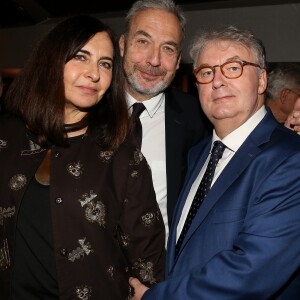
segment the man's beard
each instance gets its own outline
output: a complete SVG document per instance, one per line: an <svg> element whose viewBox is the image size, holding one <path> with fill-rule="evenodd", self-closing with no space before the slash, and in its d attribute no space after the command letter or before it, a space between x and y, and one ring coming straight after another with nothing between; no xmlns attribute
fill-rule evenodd
<svg viewBox="0 0 300 300"><path fill-rule="evenodd" d="M143 84L139 84L140 77L139 79L138 75L137 77L135 72L130 73L132 74L127 74L126 78L130 87L135 91L140 94L151 97L153 97L164 91L170 84L173 79L175 75L167 81L163 80L157 83L153 87L149 88L145 87ZM160 76L164 76L168 73L166 72L154 67L147 67L147 68L137 65L135 65L134 70L137 70L151 75ZM143 80L145 80L146 81L147 80L143 78ZM150 79L149 82L151 81Z"/></svg>

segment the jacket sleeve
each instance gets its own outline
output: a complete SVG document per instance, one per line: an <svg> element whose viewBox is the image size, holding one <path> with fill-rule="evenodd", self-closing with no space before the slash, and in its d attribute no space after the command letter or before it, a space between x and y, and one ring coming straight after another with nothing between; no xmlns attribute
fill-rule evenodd
<svg viewBox="0 0 300 300"><path fill-rule="evenodd" d="M157 203L152 180L151 172L146 160L139 151L135 151L132 159L129 163L128 182L126 194L126 198L120 221L120 227L118 230L118 236L119 242L123 248L130 267L130 275L136 277L142 282L149 287L163 280L164 276L165 250L165 230L163 220Z"/></svg>

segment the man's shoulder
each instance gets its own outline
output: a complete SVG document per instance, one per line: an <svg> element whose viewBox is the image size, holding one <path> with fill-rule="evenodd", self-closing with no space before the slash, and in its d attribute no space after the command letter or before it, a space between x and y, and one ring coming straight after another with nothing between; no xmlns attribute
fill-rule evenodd
<svg viewBox="0 0 300 300"><path fill-rule="evenodd" d="M275 129L272 135L271 140L273 144L277 145L280 150L282 154L286 151L289 153L290 151L299 152L300 155L300 136L295 132L281 125L278 125Z"/></svg>
<svg viewBox="0 0 300 300"><path fill-rule="evenodd" d="M174 101L178 101L178 103L183 104L191 104L195 105L200 106L200 103L198 97L196 97L196 96L179 90L172 88L168 88L165 92L166 97L166 101L170 101L170 100ZM185 103L186 102L188 103Z"/></svg>
<svg viewBox="0 0 300 300"><path fill-rule="evenodd" d="M197 97L194 96L184 92L176 90L171 88L166 90L165 95L166 106L167 110L172 110L178 112L176 113L184 114L188 114L192 117L193 116L202 118L201 117L201 112L202 112L201 108L200 103Z"/></svg>
<svg viewBox="0 0 300 300"><path fill-rule="evenodd" d="M173 115L173 113L177 114L181 116L182 120L186 120L190 124L194 124L191 126L195 126L200 129L203 130L203 135L208 135L206 134L212 131L212 126L211 124L205 115L200 105L199 99L195 96L175 89L170 88L165 91L166 109L166 115Z"/></svg>

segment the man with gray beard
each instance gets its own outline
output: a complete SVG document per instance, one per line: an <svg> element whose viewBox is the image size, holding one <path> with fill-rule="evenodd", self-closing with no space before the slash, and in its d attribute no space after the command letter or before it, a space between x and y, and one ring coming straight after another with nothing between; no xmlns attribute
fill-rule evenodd
<svg viewBox="0 0 300 300"><path fill-rule="evenodd" d="M152 177L158 203L163 216L166 230L166 239L168 235L168 228L171 223L172 214L185 176L187 164L187 152L193 145L206 135L207 131L204 125L204 120L198 99L190 95L175 90L170 87L180 63L181 57L181 50L185 28L185 18L179 7L171 0L142 0L134 3L127 15L125 33L120 37L119 44L124 67L125 81L125 87L130 115L133 111L132 106L137 102L144 104L145 109L140 116L140 121L142 125L142 140L141 151L146 158L152 171Z"/></svg>

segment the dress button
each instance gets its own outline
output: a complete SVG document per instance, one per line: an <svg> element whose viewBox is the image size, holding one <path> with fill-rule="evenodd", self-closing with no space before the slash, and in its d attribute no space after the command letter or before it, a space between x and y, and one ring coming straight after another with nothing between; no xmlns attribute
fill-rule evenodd
<svg viewBox="0 0 300 300"><path fill-rule="evenodd" d="M55 158L59 158L61 154L59 153L61 152L55 151L54 156Z"/></svg>
<svg viewBox="0 0 300 300"><path fill-rule="evenodd" d="M59 197L55 199L56 204L61 204L62 202L62 198Z"/></svg>
<svg viewBox="0 0 300 300"><path fill-rule="evenodd" d="M63 248L60 250L60 252L62 256L66 256L68 253L67 249Z"/></svg>

